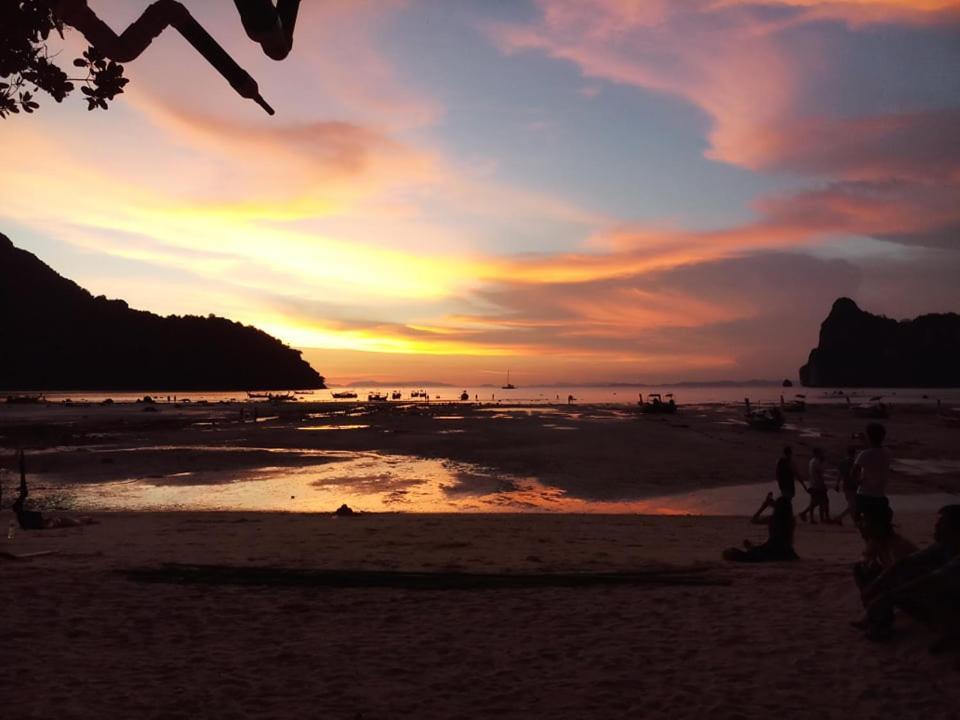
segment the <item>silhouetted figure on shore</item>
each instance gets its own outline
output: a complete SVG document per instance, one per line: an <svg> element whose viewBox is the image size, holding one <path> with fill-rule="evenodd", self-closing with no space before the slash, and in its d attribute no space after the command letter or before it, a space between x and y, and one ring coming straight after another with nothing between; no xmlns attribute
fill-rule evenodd
<svg viewBox="0 0 960 720"><path fill-rule="evenodd" d="M837 524L842 524L843 518L849 515L853 517L855 522L859 522L859 515L856 510L858 482L854 471L855 461L858 451L855 446L848 446L847 455L838 465L838 477L835 490L843 493L846 503L846 507L836 519Z"/></svg>
<svg viewBox="0 0 960 720"><path fill-rule="evenodd" d="M866 426L866 430L869 446L858 454L854 463L854 474L858 485L856 509L858 513L877 511L882 508L889 508L889 502L886 493L890 470L891 458L888 451L883 445L886 435L886 428L881 423L871 423Z"/></svg>
<svg viewBox="0 0 960 720"><path fill-rule="evenodd" d="M799 478L793 458L792 453L792 448L789 446L784 446L783 452L776 465L776 478L781 497L786 498L791 504L796 492L796 483L798 479L803 484Z"/></svg>
<svg viewBox="0 0 960 720"><path fill-rule="evenodd" d="M939 633L939 639L930 647L931 653L960 647L960 504L941 507L934 531L934 543L928 547L905 557L883 572L863 589L862 597L866 610L865 617L853 624L864 631L869 639L878 642L891 638L895 610L899 609Z"/></svg>
<svg viewBox="0 0 960 720"><path fill-rule="evenodd" d="M829 511L829 499L825 476L825 460L823 450L819 448L815 448L808 467L808 474L807 489L810 499L808 507L799 513L801 520L806 520L809 515L810 524L816 524L813 511L818 510L820 522L825 523L831 522Z"/></svg>
<svg viewBox="0 0 960 720"><path fill-rule="evenodd" d="M20 477L19 494L12 506L12 510L16 516L20 528L24 530L39 530L97 524L96 520L87 516L73 517L58 515L45 517L41 512L27 509L26 504L29 493L26 478L25 459L23 449L18 454Z"/></svg>
<svg viewBox="0 0 960 720"><path fill-rule="evenodd" d="M743 541L743 549L732 547L723 551L722 556L725 560L736 562L761 562L795 560L799 559L793 547L794 528L795 524L791 501L783 495L775 500L772 493L768 493L763 503L749 521L754 524L764 524L768 526L768 540L757 546L747 539ZM767 508L773 508L771 516L761 517Z"/></svg>

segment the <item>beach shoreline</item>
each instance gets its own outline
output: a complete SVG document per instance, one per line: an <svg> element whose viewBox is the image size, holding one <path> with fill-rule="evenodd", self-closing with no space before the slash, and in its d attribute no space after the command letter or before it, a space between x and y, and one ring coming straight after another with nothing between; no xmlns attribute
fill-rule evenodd
<svg viewBox="0 0 960 720"><path fill-rule="evenodd" d="M824 447L829 468L834 468L868 423L840 406L811 405L802 413L790 413L781 432L761 432L747 427L740 406L682 406L676 415L642 415L630 406L591 405L343 404L299 403L156 406L127 403L104 406L0 406L0 469L5 471L4 491L9 493L16 480L15 448L26 447L28 472L35 499L51 496L68 499L60 507L84 509L213 509L329 511L344 503L365 511L448 512L654 512L649 501L709 490L758 486L755 499L744 492L741 513L750 515L773 479L773 466L784 444L793 445L802 474L813 447ZM956 443L958 428L942 421L930 406L898 406L887 421L889 446L896 461L889 491L897 496L946 495L960 492L960 443ZM703 501L662 508L666 512L703 512Z"/></svg>

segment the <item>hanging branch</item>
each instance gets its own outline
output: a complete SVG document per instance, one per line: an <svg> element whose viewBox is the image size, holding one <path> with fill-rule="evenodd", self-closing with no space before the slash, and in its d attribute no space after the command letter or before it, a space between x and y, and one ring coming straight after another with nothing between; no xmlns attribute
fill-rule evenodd
<svg viewBox="0 0 960 720"><path fill-rule="evenodd" d="M53 31L63 39L64 22L55 14L52 0L4 0L0 5L0 118L10 114L31 113L39 107L35 96L42 91L60 102L75 89L75 84L50 56L46 42ZM74 66L88 68L87 77L79 80L90 110L97 108L106 109L109 101L122 92L127 79L123 77L123 66L115 62L108 61L91 46L82 56L73 61Z"/></svg>

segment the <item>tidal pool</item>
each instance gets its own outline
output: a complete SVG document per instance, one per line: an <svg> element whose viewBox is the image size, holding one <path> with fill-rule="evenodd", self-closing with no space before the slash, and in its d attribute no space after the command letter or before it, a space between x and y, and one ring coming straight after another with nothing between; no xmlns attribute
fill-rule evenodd
<svg viewBox="0 0 960 720"><path fill-rule="evenodd" d="M312 451L317 463L301 467L263 467L255 470L188 472L135 480L79 485L49 484L39 476L35 495L42 503L45 492L69 495L71 507L80 510L202 510L330 512L344 502L357 510L369 512L542 512L715 515L750 516L768 492L777 490L772 484L750 484L714 488L638 499L601 501L572 496L535 478L514 476L471 464L407 456L347 451ZM945 493L890 496L895 512L930 512L958 500L958 496ZM830 496L835 512L846 506L842 496L831 491Z"/></svg>

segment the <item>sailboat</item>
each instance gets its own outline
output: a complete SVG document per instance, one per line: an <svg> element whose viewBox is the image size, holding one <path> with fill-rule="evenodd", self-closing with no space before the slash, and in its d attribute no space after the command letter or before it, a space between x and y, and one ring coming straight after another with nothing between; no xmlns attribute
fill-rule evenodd
<svg viewBox="0 0 960 720"><path fill-rule="evenodd" d="M516 389L515 385L511 384L510 379L510 372L508 369L507 374L507 380L506 384L502 386L502 389Z"/></svg>

